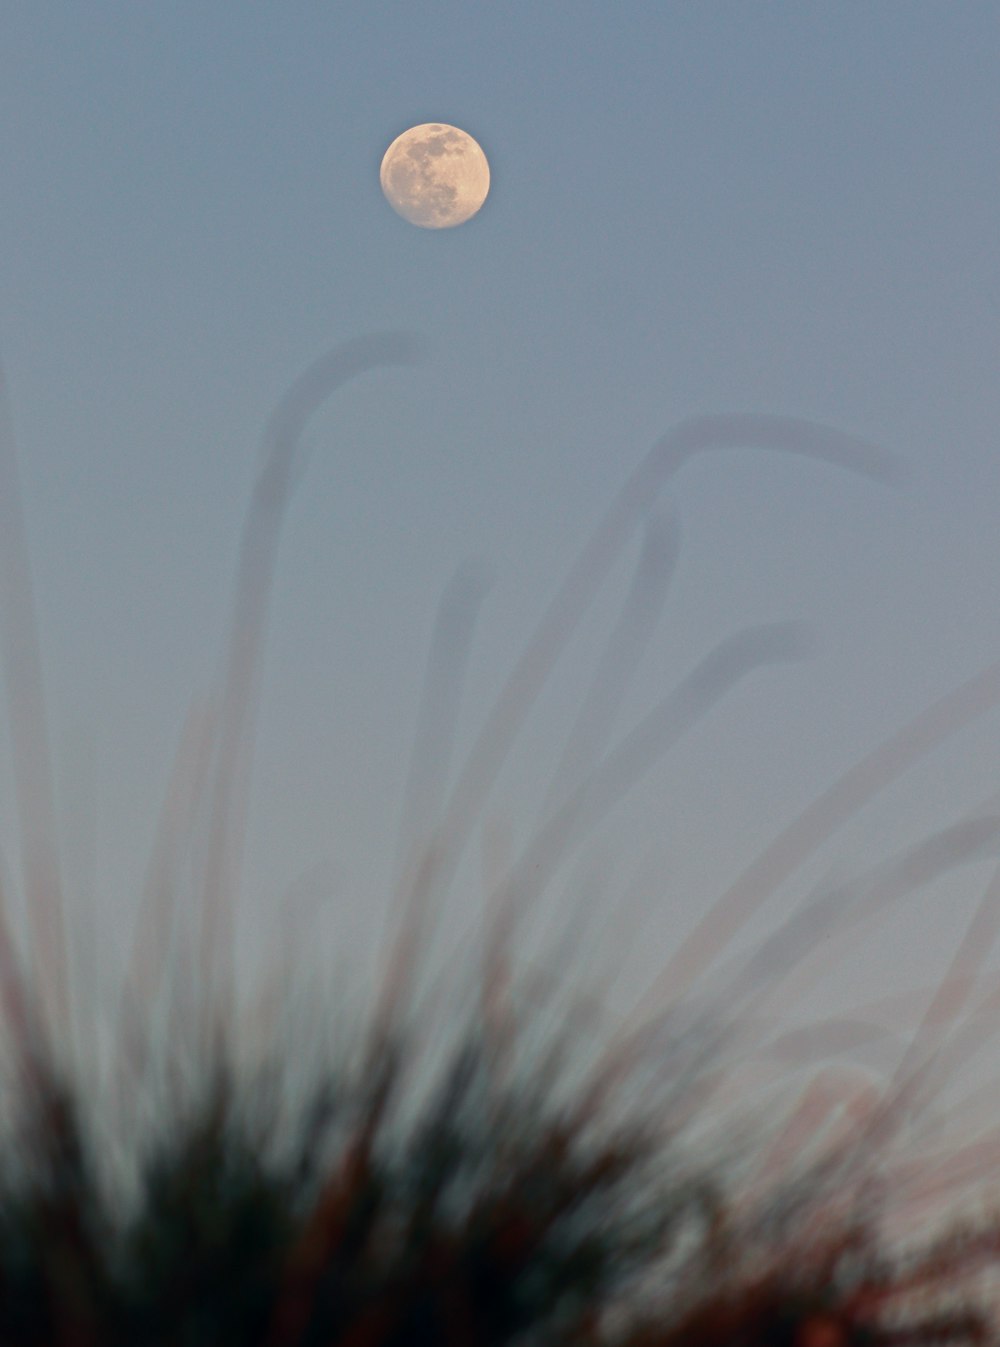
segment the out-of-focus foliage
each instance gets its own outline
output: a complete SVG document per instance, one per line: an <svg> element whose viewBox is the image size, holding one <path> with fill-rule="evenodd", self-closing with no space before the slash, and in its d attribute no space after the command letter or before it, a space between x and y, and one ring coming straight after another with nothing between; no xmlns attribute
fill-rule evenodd
<svg viewBox="0 0 1000 1347"><path fill-rule="evenodd" d="M996 1260L1000 1227L938 1235L921 1251L889 1256L865 1195L879 1170L875 1153L858 1170L843 1218L831 1218L818 1169L813 1203L807 1177L797 1177L793 1202L782 1179L749 1210L722 1187L716 1166L699 1167L637 1106L632 1124L622 1101L566 1084L544 1054L525 1072L501 1069L485 1032L474 1031L448 1052L434 1084L411 1097L418 1046L404 1034L372 1040L359 1069L313 1083L279 1145L277 1115L226 1069L215 1070L198 1104L163 1123L139 1160L137 1194L125 1205L98 1179L92 1140L69 1092L42 1075L6 1156L0 1219L0 1347L233 1344L249 1347L379 1347L576 1344L586 1347L800 1347L986 1341L992 1329L986 1306L948 1296L955 1274ZM773 1220L783 1201L792 1215Z"/></svg>
<svg viewBox="0 0 1000 1347"><path fill-rule="evenodd" d="M215 697L187 718L152 852L110 1075L97 1086L133 1093L132 1131L118 1132L111 1099L87 1100L73 1051L70 973L40 652L11 421L0 378L0 584L6 604L0 642L22 845L22 888L32 936L22 956L0 890L0 1022L6 1051L0 1117L14 1125L0 1142L0 1347L878 1347L970 1344L996 1336L989 1286L1000 1253L1000 1223L918 1229L904 1248L886 1228L884 1211L989 1176L975 1141L930 1157L907 1152L907 1123L921 1112L938 1049L985 1037L972 1001L994 933L995 879L914 1041L885 1090L829 1088L821 1066L797 1099L774 1100L767 1126L754 1131L731 1105L750 1048L727 1037L751 1024L764 995L824 934L835 933L998 846L1000 816L965 818L804 905L720 985L705 1022L678 1020L747 917L868 802L936 746L1000 704L1000 666L989 667L877 743L789 822L704 915L630 1014L631 1029L597 1052L571 1020L548 1042L533 1006L517 1006L511 934L593 829L671 747L752 675L803 653L803 632L795 621L750 626L718 642L623 735L614 729L629 679L663 605L678 553L675 532L656 527L654 505L671 478L702 454L737 448L776 451L884 483L897 480L896 460L856 437L800 420L756 414L694 417L658 441L623 484L526 641L455 771L449 771L464 662L478 601L460 585L443 603L402 811L397 931L369 1023L342 1062L324 1065L294 1093L279 1068L264 1093L236 1065L239 1025L231 1012L232 910L240 890L256 706L282 519L301 465L303 432L332 393L358 375L415 359L412 340L393 332L359 339L324 355L291 385L271 416L240 545L232 617ZM530 834L490 879L486 910L496 922L491 966L464 1036L416 1025L414 984L435 904L453 891L498 779L548 679L632 538L647 535L621 622L615 627ZM184 1045L136 1035L133 1013L154 1004L166 978L180 1023L203 1012L216 1046L192 1067L201 1090L150 1095L157 1053L177 1065ZM174 909L183 894L196 899L198 975L170 964ZM109 1183L109 1158L128 1172L124 1187Z"/></svg>

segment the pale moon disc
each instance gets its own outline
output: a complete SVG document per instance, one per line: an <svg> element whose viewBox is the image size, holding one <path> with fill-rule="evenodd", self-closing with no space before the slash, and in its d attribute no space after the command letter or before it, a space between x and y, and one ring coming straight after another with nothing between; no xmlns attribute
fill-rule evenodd
<svg viewBox="0 0 1000 1347"><path fill-rule="evenodd" d="M445 124L431 123L416 126L404 132L391 143L382 160L380 174L382 190L390 204L403 218L418 226L435 229L452 227L465 222L479 211L489 191L490 173L487 158L477 141L461 129Z"/></svg>

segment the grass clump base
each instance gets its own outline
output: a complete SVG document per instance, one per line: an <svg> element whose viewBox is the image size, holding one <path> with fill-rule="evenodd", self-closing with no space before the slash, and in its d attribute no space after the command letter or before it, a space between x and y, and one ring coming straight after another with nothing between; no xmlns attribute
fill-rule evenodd
<svg viewBox="0 0 1000 1347"><path fill-rule="evenodd" d="M7 1148L0 1209L0 1342L7 1344L385 1344L584 1344L588 1347L679 1347L987 1342L994 1337L988 1302L967 1290L969 1276L996 1263L1000 1224L956 1227L894 1253L881 1234L878 1192L885 1184L887 1156L858 1132L794 1176L773 1178L759 1194L746 1180L747 1163L768 1148L706 1135L683 1107L693 1080L686 1069L663 1089L679 1060L665 1061L654 1093L613 1089L578 1062L580 1043L564 1035L524 1055L497 1052L493 1028L481 1024L446 1051L436 1075L420 1082L420 1043L399 1032L372 1041L353 1068L317 1075L292 1108L277 1069L239 1085L220 1058L187 1108L164 1111L155 1135L130 1151L135 1180L128 1202L102 1182L96 1140L76 1110L73 1094L43 1075L37 1080L16 1141Z"/></svg>

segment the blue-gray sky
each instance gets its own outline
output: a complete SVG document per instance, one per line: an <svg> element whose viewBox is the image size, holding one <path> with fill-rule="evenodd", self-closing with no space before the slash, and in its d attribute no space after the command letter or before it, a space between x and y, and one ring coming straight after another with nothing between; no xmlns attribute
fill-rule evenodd
<svg viewBox="0 0 1000 1347"><path fill-rule="evenodd" d="M683 417L705 413L770 412L810 418L869 438L913 465L909 484L889 490L816 463L743 451L689 463L660 503L681 527L681 559L666 609L617 725L623 732L716 641L747 622L802 616L819 638L810 660L755 674L630 796L585 854L605 918L604 954L638 930L628 980L650 976L694 918L809 797L923 705L998 656L1000 321L1000 11L994 3L682 3L252 5L42 0L5 7L0 55L0 345L13 396L71 886L90 891L108 924L96 958L123 948L171 756L190 697L209 689L225 630L238 540L266 415L289 381L323 350L371 331L405 329L425 342L423 365L368 374L341 392L316 422L282 542L267 651L243 919L247 947L288 926L288 886L313 952L361 966L388 883L403 780L435 609L454 571L471 558L493 572L469 669L463 743L600 513L650 444ZM996 786L997 719L953 740L822 853L811 880L846 874L980 805ZM377 168L387 144L410 124L441 120L469 130L491 160L492 193L470 224L436 233L409 226L381 198ZM630 580L633 547L544 697L488 813L491 833L523 834ZM987 873L980 865L951 878L839 960L848 1000L879 992L888 966L919 981L945 961ZM5 825L5 865L14 869L14 832Z"/></svg>

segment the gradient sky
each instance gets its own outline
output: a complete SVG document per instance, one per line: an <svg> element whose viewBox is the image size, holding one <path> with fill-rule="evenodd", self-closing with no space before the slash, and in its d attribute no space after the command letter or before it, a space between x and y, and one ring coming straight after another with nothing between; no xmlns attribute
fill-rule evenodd
<svg viewBox="0 0 1000 1347"><path fill-rule="evenodd" d="M267 414L290 381L324 350L372 331L408 330L423 341L423 364L368 373L340 392L316 421L281 545L263 688L240 948L272 951L281 931L306 935L309 953L359 976L380 927L433 618L450 578L469 560L490 572L460 721L466 745L543 607L616 490L652 443L685 416L763 411L809 418L871 439L912 466L906 486L888 489L822 464L744 450L690 462L656 506L680 527L681 555L667 605L616 725L623 733L717 641L748 622L803 617L817 634L809 660L756 673L649 775L583 849L582 870L553 884L554 940L584 904L597 915L596 955L624 960L619 989L651 977L695 918L794 813L883 736L999 655L995 589L1000 566L1000 257L1000 10L993 2L823 3L393 3L252 5L36 0L4 6L0 67L0 349L11 387L44 653L66 864L77 932L101 931L87 957L111 962L124 949L171 757L190 698L210 689L226 629L238 541ZM951 740L829 844L774 909L982 806L996 787L997 717ZM630 583L637 545L630 546L536 710L488 810L490 847L524 835ZM491 162L492 190L482 213L460 229L428 232L405 223L383 201L377 174L384 148L407 126L437 119L478 138ZM838 958L831 979L849 1003L941 972L990 872L980 862L934 885ZM0 792L5 867L17 871L10 782ZM456 902L471 917L479 911L478 862ZM541 913L527 948L546 949Z"/></svg>

